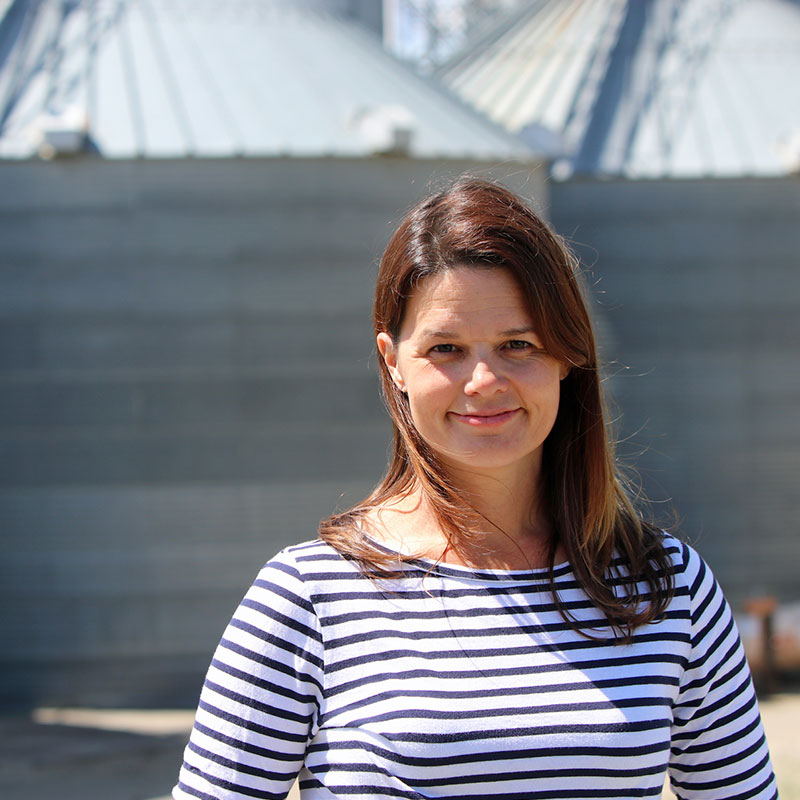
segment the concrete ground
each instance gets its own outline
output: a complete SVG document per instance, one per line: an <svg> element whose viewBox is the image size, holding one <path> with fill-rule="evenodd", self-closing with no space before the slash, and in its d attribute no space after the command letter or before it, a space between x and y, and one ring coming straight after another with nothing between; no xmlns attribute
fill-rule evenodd
<svg viewBox="0 0 800 800"><path fill-rule="evenodd" d="M15 800L167 800L180 765L182 752L192 723L193 713L186 711L137 711L70 709L38 709L32 716L0 717L0 797ZM797 742L797 730L800 723L800 694L780 694L761 701L762 714L776 770L782 800L800 800L800 747ZM665 790L665 799L672 796Z"/></svg>

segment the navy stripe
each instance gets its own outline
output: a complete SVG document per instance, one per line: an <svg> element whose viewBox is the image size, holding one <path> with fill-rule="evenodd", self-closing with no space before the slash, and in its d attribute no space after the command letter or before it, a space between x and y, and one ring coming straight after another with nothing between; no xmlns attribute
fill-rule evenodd
<svg viewBox="0 0 800 800"><path fill-rule="evenodd" d="M493 689L492 697L522 697L534 694L557 692L561 694L577 691L584 691L591 688L610 688L640 686L675 686L679 683L676 677L653 676L630 678L604 679L574 683L524 685L506 689ZM428 700L447 699L482 699L486 697L486 690L432 690L428 689L408 690L394 689L370 695L369 702L373 704L389 698L396 699L402 697ZM351 704L338 707L337 713L345 713L364 705L365 701L359 698Z"/></svg>
<svg viewBox="0 0 800 800"><path fill-rule="evenodd" d="M751 733L755 730L761 728L759 718L754 718L746 727L737 729L734 733L722 738L712 738L696 743L692 743L689 747L682 748L674 746L676 743L682 741L680 737L674 735L672 740L673 744L672 750L676 754L686 754L694 756L701 753L706 753L718 749L726 749L745 739ZM765 740L763 731L760 736ZM692 741L687 736L684 740ZM697 763L693 760L687 763Z"/></svg>
<svg viewBox="0 0 800 800"><path fill-rule="evenodd" d="M308 725L313 718L313 714L298 714L277 706L260 701L233 691L206 679L204 684L210 691L219 696L266 714L298 723Z"/></svg>
<svg viewBox="0 0 800 800"><path fill-rule="evenodd" d="M499 738L525 737L564 734L568 736L579 736L591 733L640 732L662 729L670 724L665 720L643 720L634 722L627 721L603 724L573 723L558 725L544 725L517 727L506 727L498 729L484 729L476 731L461 731L457 734L419 733L415 732L395 733L386 732L382 735L389 741L427 743L450 743L455 739L461 742Z"/></svg>
<svg viewBox="0 0 800 800"><path fill-rule="evenodd" d="M407 766L415 766L424 768L441 766L441 758L437 756L425 756L403 753L378 746L369 741L353 740L343 740L320 744L311 743L307 749L308 754L323 752L355 749L373 754L389 761ZM572 760L585 757L595 758L599 760L617 759L621 760L649 755L661 754L664 748L662 742L625 747L618 747L590 745L576 746L578 745L560 746L557 751L559 756ZM553 759L555 752L553 745L549 742L546 746L511 749L490 750L455 754L447 760L448 765L463 765L476 763L514 760ZM419 752L415 748L411 753Z"/></svg>
<svg viewBox="0 0 800 800"><path fill-rule="evenodd" d="M729 714L716 718L714 721L716 727L721 727L729 723L739 721L745 712L753 709L756 704L755 696L751 695L748 699L747 703L739 707L734 708ZM673 735L673 741L683 741L691 734L685 733ZM703 715L700 715L701 720Z"/></svg>
<svg viewBox="0 0 800 800"><path fill-rule="evenodd" d="M568 711L572 712L577 711L606 710L628 708L657 708L671 705L667 698L629 698L612 701L584 702L554 704L537 706L534 712L528 707L507 707L487 709L473 709L462 711L440 711L433 709L410 709L406 708L380 714L376 713L362 719L354 719L349 724L355 727L386 720L409 719L447 720L460 719L467 720L527 714L547 714Z"/></svg>
<svg viewBox="0 0 800 800"><path fill-rule="evenodd" d="M287 589L280 584L273 580L266 580L258 577L254 582L254 586L268 591L286 600L300 609L310 614L314 611L312 603L308 600ZM292 575L296 575L296 570L287 569L284 565L274 565L274 569Z"/></svg>
<svg viewBox="0 0 800 800"><path fill-rule="evenodd" d="M578 662L571 664L563 662L537 666L524 665L502 668L482 669L481 674L487 677L530 676L549 673L570 672L574 669L589 668L593 669L622 667L633 664L654 663L680 663L680 659L670 656L656 657L635 656L597 661ZM444 669L440 670L426 669L407 669L364 676L360 678L328 687L325 694L329 698L341 693L370 684L385 681L393 682L400 679L421 678L449 678L454 680L474 678L475 670L460 670Z"/></svg>
<svg viewBox="0 0 800 800"><path fill-rule="evenodd" d="M481 673L490 676L531 674L588 668L594 669L648 663L680 663L680 658L672 655L636 654L614 658L590 659L570 663L566 661L541 665L527 665L515 657L544 652L562 653L574 649L585 649L584 643L573 643L572 647L549 645L533 645L507 648L503 651L492 649L470 650L462 649L433 652L409 650L393 650L376 653L369 661L375 664L386 661L404 658L415 658L425 660L456 659L470 660L474 658L495 656L502 654L521 665L513 667L490 669L481 669ZM363 664L365 660L363 655L351 659L343 660L330 665L327 672L332 673ZM453 677L474 677L474 670L458 671L447 669L447 673Z"/></svg>
<svg viewBox="0 0 800 800"><path fill-rule="evenodd" d="M256 723L252 720L234 713L232 711L224 710L201 698L197 707L209 714L236 726L243 731L276 738L290 742L306 742L308 733L296 734L290 733L276 726L272 728Z"/></svg>
<svg viewBox="0 0 800 800"><path fill-rule="evenodd" d="M177 786L184 794L196 798L199 800L219 800L218 794L213 795L203 792L180 780ZM185 764L183 769L187 771L190 770Z"/></svg>
<svg viewBox="0 0 800 800"><path fill-rule="evenodd" d="M513 792L513 793L493 791L491 796L492 800L583 800L583 798L611 798L618 800L619 796L619 789L580 789L575 788L567 790L556 790ZM373 798L382 796L405 798L409 800L426 800L425 796L416 792L383 785L344 785L334 784L327 787L334 796L365 796ZM437 794L438 800L465 800L465 794ZM637 794L642 797L658 796L662 793L660 785L656 790L648 790ZM301 780L300 787L304 789L304 784Z"/></svg>
<svg viewBox="0 0 800 800"><path fill-rule="evenodd" d="M764 754L763 758L749 769L745 771L728 776L724 779L719 779L711 781L675 781L675 787L689 789L695 791L707 791L721 788L733 785L756 775L769 763L769 756Z"/></svg>
<svg viewBox="0 0 800 800"><path fill-rule="evenodd" d="M316 695L312 694L297 692L288 687L237 669L216 658L211 661L214 668L243 682L258 688L265 692L265 695L276 694L294 700L299 703L317 703Z"/></svg>
<svg viewBox="0 0 800 800"><path fill-rule="evenodd" d="M229 792L233 792L260 800L285 800L286 792L271 792L264 790L260 790L240 782L234 782L220 778L212 773L202 773L203 777L210 785ZM220 795L214 795L209 796L214 800L219 800Z"/></svg>
<svg viewBox="0 0 800 800"><path fill-rule="evenodd" d="M321 641L321 636L318 631L306 625L304 625L292 617L279 613L272 608L249 598L244 598L241 604L241 608L249 608L275 621L284 626L297 632L301 635L309 638L315 641ZM267 588L263 584L261 588Z"/></svg>
<svg viewBox="0 0 800 800"><path fill-rule="evenodd" d="M321 668L323 664L323 660L305 648L288 641L281 635L276 635L255 626L251 623L236 619L231 621L230 626L238 629L270 645L302 658L306 661ZM311 645L319 638L318 633L316 637L311 637ZM253 606L242 606L251 608Z"/></svg>
<svg viewBox="0 0 800 800"><path fill-rule="evenodd" d="M195 721L194 730L225 745L227 749L231 748L257 756L268 762L272 761L287 762L297 762L297 753L259 746L252 743L243 738L239 738L228 736L215 729L210 728ZM243 737L247 736L248 730L241 731Z"/></svg>
<svg viewBox="0 0 800 800"><path fill-rule="evenodd" d="M718 758L713 763L687 764L682 766L681 773L698 773L718 770L724 767L733 766L742 761L742 757L753 755L765 747L765 737L762 736L749 747L745 748L726 758Z"/></svg>
<svg viewBox="0 0 800 800"><path fill-rule="evenodd" d="M293 782L295 775L294 769L285 772L277 772L253 766L226 758L218 754L203 748L191 741L187 747L190 751L212 763L231 769L235 769L243 774L251 775L260 779Z"/></svg>
<svg viewBox="0 0 800 800"><path fill-rule="evenodd" d="M385 610L376 608L367 610L346 612L328 616L320 621L325 628L365 620L376 620L381 619L395 622L399 621L466 618L489 619L530 615L540 615L543 607L530 604L520 604L493 608L446 609L417 611L411 610ZM559 619L558 621L542 624L541 629L548 632L565 632L573 629L569 623ZM690 619L688 610L677 609L670 609L663 615L662 620L674 621ZM608 624L604 618L599 616L582 622L587 628ZM557 611L553 604L550 610Z"/></svg>
<svg viewBox="0 0 800 800"><path fill-rule="evenodd" d="M406 631L382 629L372 630L368 632L335 638L331 636L325 645L328 650L373 640L383 639L389 637L393 639L406 639L415 641L460 638L486 638L486 629L448 628L444 630L410 630ZM538 624L520 624L513 626L495 626L492 633L496 636L552 632L552 628ZM633 643L670 641L677 642L689 642L689 636L682 632L671 633L662 632L650 634L639 634L634 636ZM614 641L607 638L560 645L556 644L540 646L542 651L588 648L605 648ZM582 626L588 629L593 629L593 624L607 625L607 621L598 619Z"/></svg>
<svg viewBox="0 0 800 800"><path fill-rule="evenodd" d="M220 643L220 647L242 656L257 664L267 667L284 674L298 681L312 683L321 689L320 683L313 675L309 675L299 671L293 664L285 664L255 651L253 651L227 639L223 638Z"/></svg>
<svg viewBox="0 0 800 800"><path fill-rule="evenodd" d="M453 786L477 783L499 782L504 780L513 781L568 777L597 777L612 778L656 775L664 771L663 763L652 766L633 769L619 769L590 767L582 768L578 767L553 769L522 770L505 773L481 773L439 778L414 778L414 784L429 787L440 786ZM350 770L355 772L387 774L387 770L374 764L369 764L340 762L335 766L329 764L313 768L315 774L324 774L334 769Z"/></svg>

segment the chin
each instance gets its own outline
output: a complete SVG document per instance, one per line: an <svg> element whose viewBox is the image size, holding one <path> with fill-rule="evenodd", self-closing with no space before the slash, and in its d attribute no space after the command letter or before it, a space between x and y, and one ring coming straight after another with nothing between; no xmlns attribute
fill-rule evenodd
<svg viewBox="0 0 800 800"><path fill-rule="evenodd" d="M464 470L529 470L533 473L540 461L540 448L534 451L518 452L492 452L491 450L463 452L437 452L442 461L451 467Z"/></svg>

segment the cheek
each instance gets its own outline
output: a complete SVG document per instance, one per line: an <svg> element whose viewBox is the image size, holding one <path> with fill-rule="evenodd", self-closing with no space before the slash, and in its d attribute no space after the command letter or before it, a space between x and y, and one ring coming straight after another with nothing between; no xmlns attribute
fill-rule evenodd
<svg viewBox="0 0 800 800"><path fill-rule="evenodd" d="M412 411L416 409L423 413L426 410L431 411L436 407L444 402L444 395L447 393L446 388L432 381L428 381L424 383L415 382L408 386L408 396Z"/></svg>
<svg viewBox="0 0 800 800"><path fill-rule="evenodd" d="M561 380L557 378L551 385L548 394L548 404L549 408L550 424L551 428L555 421L559 410L561 399Z"/></svg>
<svg viewBox="0 0 800 800"><path fill-rule="evenodd" d="M431 371L423 374L407 375L407 395L412 416L417 427L423 427L430 424L436 419L444 416L452 405L455 392L454 383L438 371Z"/></svg>
<svg viewBox="0 0 800 800"><path fill-rule="evenodd" d="M532 404L538 406L543 413L555 417L560 402L561 382L559 369L553 365L547 368L538 370L527 383L526 392L528 398Z"/></svg>
<svg viewBox="0 0 800 800"><path fill-rule="evenodd" d="M457 376L454 370L450 370L428 363L412 361L403 365L402 374L409 396L418 398L433 397L452 390L457 384Z"/></svg>

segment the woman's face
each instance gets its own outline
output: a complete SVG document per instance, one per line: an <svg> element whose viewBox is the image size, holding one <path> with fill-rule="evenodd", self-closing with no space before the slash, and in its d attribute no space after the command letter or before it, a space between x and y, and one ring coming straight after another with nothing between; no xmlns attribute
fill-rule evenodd
<svg viewBox="0 0 800 800"><path fill-rule="evenodd" d="M378 335L378 347L396 384L408 397L410 412L419 434L448 467L502 475L516 470L538 473L542 444L552 428L558 411L560 383L569 369L544 351L514 278L504 269L463 267L423 279L409 300L396 343L385 332Z"/></svg>

